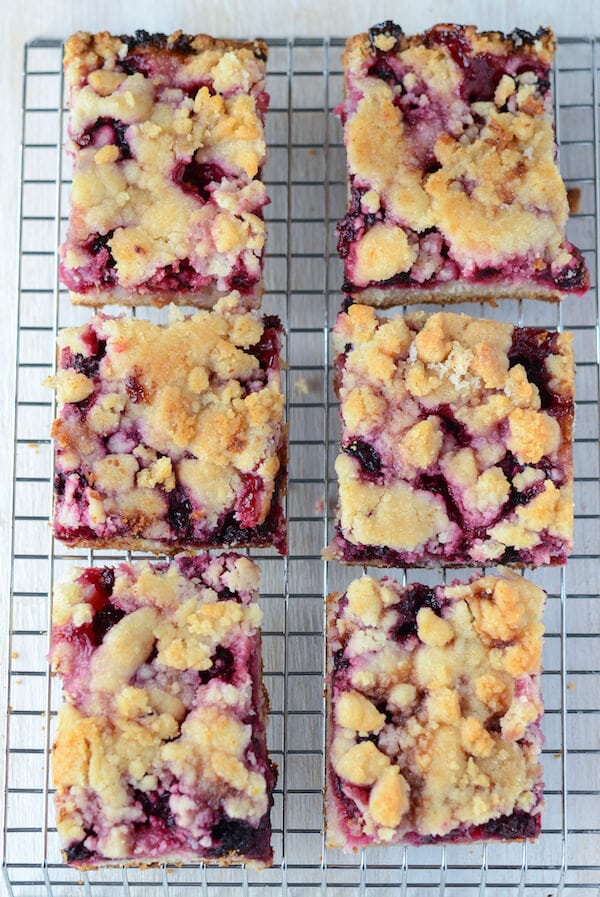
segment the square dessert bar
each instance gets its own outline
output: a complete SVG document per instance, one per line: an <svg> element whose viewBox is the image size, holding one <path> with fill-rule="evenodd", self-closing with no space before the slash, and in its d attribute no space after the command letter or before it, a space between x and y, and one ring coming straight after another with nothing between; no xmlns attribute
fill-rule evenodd
<svg viewBox="0 0 600 897"><path fill-rule="evenodd" d="M564 238L569 209L566 191L557 167L550 84L555 41L551 30L541 28L535 35L519 29L507 36L496 32L478 33L473 26L439 25L420 35L408 37L390 20L348 40L344 54L345 100L339 108L347 151L349 196L347 213L339 224L338 250L345 263L345 291L364 302L383 307L395 304L493 299L509 296L558 301L563 293L584 293L590 279L581 252Z"/></svg>
<svg viewBox="0 0 600 897"><path fill-rule="evenodd" d="M60 710L52 757L58 830L67 863L81 869L114 863L136 864L202 861L223 865L243 861L260 868L272 863L270 812L276 772L267 755L265 732L268 698L262 683L260 610L255 601L260 576L257 566L247 558L228 553L214 558L204 554L165 562L122 563L116 568L74 568L69 580L56 588L54 597L51 660L64 685L65 701Z"/></svg>
<svg viewBox="0 0 600 897"><path fill-rule="evenodd" d="M341 451L334 463L340 485L336 535L325 555L347 563L386 566L486 565L498 563L532 566L564 564L572 545L573 515L572 435L574 367L571 335L450 313L425 314L420 312L390 318L378 317L370 306L350 305L338 318L334 331L337 387L342 421Z"/></svg>
<svg viewBox="0 0 600 897"><path fill-rule="evenodd" d="M57 389L58 411L53 428L56 450L54 534L69 546L108 547L175 553L179 548L232 546L263 547L272 545L285 554L286 532L282 506L285 472L285 441L279 355L281 330L279 318L243 311L237 293L219 300L213 311L202 310L187 318L173 308L170 323L161 326L140 318L95 316L84 326L60 331L57 376L46 381Z"/></svg>
<svg viewBox="0 0 600 897"><path fill-rule="evenodd" d="M540 831L543 788L539 758L542 742L540 719L543 711L539 677L542 646L544 591L507 570L499 575L477 576L469 583L431 588L417 583L405 586L385 577L381 582L367 576L352 582L345 595L330 595L328 607L328 753L326 803L328 845L351 850L371 845L466 843L490 839L515 841L536 838Z"/></svg>
<svg viewBox="0 0 600 897"><path fill-rule="evenodd" d="M128 306L178 304L209 308L218 296L238 289L248 306L258 306L262 290L262 260L266 233L261 209L268 201L260 173L265 160L264 117L269 102L265 89L266 46L261 40L244 43L178 32L169 36L138 31L133 37L79 32L66 41L64 63L70 103L69 148L75 160L67 237L61 251L61 277L75 303L96 306L112 303Z"/></svg>

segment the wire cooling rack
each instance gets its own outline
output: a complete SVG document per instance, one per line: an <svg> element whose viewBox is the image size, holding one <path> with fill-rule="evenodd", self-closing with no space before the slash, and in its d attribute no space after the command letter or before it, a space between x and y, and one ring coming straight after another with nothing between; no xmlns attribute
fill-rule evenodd
<svg viewBox="0 0 600 897"><path fill-rule="evenodd" d="M530 575L548 591L543 673L546 804L542 836L536 844L373 849L350 857L324 847L322 806L324 724L323 683L323 595L344 588L356 572L319 559L330 532L336 485L331 471L338 440L337 409L330 381L329 331L340 302L341 266L335 255L334 225L345 207L345 169L340 127L332 111L341 98L341 40L270 40L267 186L272 201L267 211L269 235L264 308L283 317L287 331L287 410L290 429L288 516L290 549L285 560L269 551L253 553L262 569L265 671L272 709L267 738L280 773L273 814L275 857L274 868L258 874L241 866L222 870L201 865L79 873L62 865L55 824L49 774L49 752L61 692L47 665L50 614L49 589L71 564L110 562L126 556L118 553L70 551L52 540L48 526L52 484L51 397L39 382L53 370L56 327L83 323L90 312L73 308L58 284L56 250L65 230L71 167L62 150L66 124L60 41L34 41L26 46L24 59L22 168L11 594L8 619L7 683L3 879L7 894L22 897L49 895L257 895L267 893L311 897L322 895L522 895L541 897L600 892L600 690L599 559L600 533L597 256L599 189L598 49L594 39L559 41L554 82L561 169L568 186L580 188L580 204L569 224L569 236L586 254L594 285L584 299L567 299L559 308L541 303L508 301L484 313L519 323L571 329L575 337L577 375L575 552L564 571L539 569ZM409 577L430 580L435 574L412 571ZM139 314L163 319L160 312L141 310Z"/></svg>

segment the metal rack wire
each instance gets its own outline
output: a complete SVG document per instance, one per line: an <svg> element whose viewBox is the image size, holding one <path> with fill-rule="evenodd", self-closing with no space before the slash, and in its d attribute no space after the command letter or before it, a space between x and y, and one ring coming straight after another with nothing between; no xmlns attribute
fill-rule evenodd
<svg viewBox="0 0 600 897"><path fill-rule="evenodd" d="M332 466L338 439L337 410L330 381L329 329L339 306L340 265L335 255L334 227L345 206L345 166L339 126L332 110L341 98L341 40L270 40L269 85L272 100L266 128L271 155L264 175L272 202L267 211L269 236L264 307L283 316L287 331L287 403L290 437L288 510L290 550L285 560L268 551L254 553L261 567L266 682L272 700L268 745L281 770L274 812L275 865L261 874L239 867L221 870L200 865L140 870L119 868L81 874L62 865L54 821L49 774L49 751L60 693L48 669L49 589L70 564L115 560L118 553L70 551L52 540L48 530L52 476L50 429L54 406L39 382L52 370L56 327L84 322L89 312L71 307L57 280L56 247L64 232L70 171L62 150L65 123L60 41L34 41L26 46L24 61L19 293L11 596L7 623L8 631L3 882L10 897L86 895L280 894L308 897L325 894L462 895L563 895L600 892L600 630L598 613L600 522L599 384L598 219L600 200L598 49L593 38L560 41L554 80L561 168L568 185L581 189L580 207L569 223L571 239L585 250L594 285L584 299L569 299L560 307L510 301L484 313L514 322L572 329L578 362L576 442L576 549L565 571L537 569L532 577L548 591L544 664L546 806L543 833L537 844L375 849L351 857L325 848L323 836L323 597L328 591L345 588L353 572L321 561L320 552L328 537L335 494Z"/></svg>

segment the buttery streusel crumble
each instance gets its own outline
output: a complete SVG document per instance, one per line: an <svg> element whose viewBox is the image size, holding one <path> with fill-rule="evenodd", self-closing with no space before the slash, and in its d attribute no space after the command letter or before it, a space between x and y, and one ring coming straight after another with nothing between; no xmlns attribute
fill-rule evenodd
<svg viewBox="0 0 600 897"><path fill-rule="evenodd" d="M85 325L60 331L58 373L50 382L57 392L58 414L53 429L56 448L54 535L69 545L174 552L185 547L272 546L285 553L286 535L282 504L285 474L285 441L279 355L281 326L278 318L245 311L236 293L221 299L212 311L202 310L187 318L174 307L169 324L160 326L142 318L95 316Z"/></svg>
<svg viewBox="0 0 600 897"><path fill-rule="evenodd" d="M171 562L120 563L117 567L73 568L70 579L55 588L51 658L64 686L66 700L59 713L58 729L53 749L53 773L58 830L67 863L81 869L114 863L136 864L203 861L223 865L242 861L259 868L272 864L270 810L276 773L267 755L265 731L268 700L262 681L260 626L261 612L255 601L259 577L258 567L246 557L226 553L218 557L180 557Z"/></svg>
<svg viewBox="0 0 600 897"><path fill-rule="evenodd" d="M260 175L265 160L264 117L268 103L265 87L266 44L259 41L245 43L215 39L202 35L137 33L133 36L80 33L68 38L64 62L70 102L69 137L74 166L69 229L62 250L61 276L75 303L96 306L114 302L124 306L179 304L200 307L211 307L219 296L237 289L248 307L260 304L265 228L261 210L268 201Z"/></svg>
<svg viewBox="0 0 600 897"><path fill-rule="evenodd" d="M572 435L574 370L571 335L450 313L424 315L423 311L385 319L366 305L350 305L338 318L334 331L337 385L342 421L341 451L335 465L339 483L339 502L336 534L326 554L344 562L387 566L486 565L498 563L532 566L564 564L572 545L573 511Z"/></svg>
<svg viewBox="0 0 600 897"><path fill-rule="evenodd" d="M540 832L543 787L539 759L542 741L539 722L543 711L539 679L543 627L541 620L545 592L522 578L504 570L500 575L476 576L470 583L431 587L415 583L404 587L392 579L376 580L367 576L352 582L344 595L330 595L328 621L328 763L326 800L328 844L350 850L371 845L445 843L466 843L485 839L514 840L534 839Z"/></svg>
<svg viewBox="0 0 600 897"><path fill-rule="evenodd" d="M410 38L394 22L386 22L348 40L344 56L345 99L340 108L348 159L349 207L339 226L339 252L345 263L345 292L366 303L381 306L427 301L455 302L516 296L558 301L564 293L583 293L590 280L581 252L565 239L568 199L557 165L552 109L550 68L556 43L550 29L540 29L535 35L518 29L508 36L495 32L479 32L472 26L440 25Z"/></svg>

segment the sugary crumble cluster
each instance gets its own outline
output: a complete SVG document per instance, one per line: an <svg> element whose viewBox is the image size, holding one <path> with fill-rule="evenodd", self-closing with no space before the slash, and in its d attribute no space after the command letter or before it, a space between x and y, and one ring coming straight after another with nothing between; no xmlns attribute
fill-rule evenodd
<svg viewBox="0 0 600 897"><path fill-rule="evenodd" d="M83 327L65 329L60 333L58 373L50 382L56 389L59 408L53 431L56 447L54 532L66 544L94 547L145 548L171 553L181 548L233 545L264 546L273 544L285 553L285 524L281 505L284 471L283 401L279 367L280 319L245 311L236 293L220 299L212 311L202 310L188 318L174 310L169 324L162 326L140 318L95 316Z"/></svg>
<svg viewBox="0 0 600 897"><path fill-rule="evenodd" d="M238 290L249 307L260 304L265 228L261 210L268 201L260 175L265 159L264 116L269 101L265 89L266 45L259 41L244 43L176 33L170 36L137 32L135 36L77 33L65 45L65 68L71 106L69 129L74 165L69 229L62 253L61 276L77 304L164 305L172 302L209 308L218 296Z"/></svg>
<svg viewBox="0 0 600 897"><path fill-rule="evenodd" d="M389 319L378 317L370 306L352 305L339 316L334 333L338 390L342 420L342 445L336 464L340 493L336 535L328 554L345 562L387 566L478 565L505 563L532 566L564 563L572 545L573 512L572 443L574 373L571 335L448 313L426 314L419 312Z"/></svg>
<svg viewBox="0 0 600 897"><path fill-rule="evenodd" d="M155 562L71 570L71 578L55 589L51 657L64 686L66 701L60 710L53 757L58 829L68 863L83 870L108 863L205 862L247 862L258 869L272 862L269 816L276 771L267 758L265 735L268 701L261 677L260 636L261 611L255 602L259 577L258 567L246 557L227 553L211 559L207 554L178 558L171 563Z"/></svg>
<svg viewBox="0 0 600 897"><path fill-rule="evenodd" d="M478 33L473 26L439 25L420 35L408 38L397 24L386 22L348 40L344 57L345 99L340 108L348 159L349 197L348 212L339 225L339 252L345 263L345 292L367 303L380 306L427 301L452 302L516 296L558 301L564 292L584 293L590 282L582 254L564 238L568 211L567 195L557 167L550 86L550 67L556 43L550 30L541 28L535 35L519 30L508 36L495 32Z"/></svg>
<svg viewBox="0 0 600 897"><path fill-rule="evenodd" d="M344 595L330 595L328 639L329 726L328 731L327 830L329 845L353 849L370 845L468 842L491 839L514 840L532 839L540 833L542 788L539 758L542 740L539 724L542 713L539 680L543 627L541 621L544 591L506 570L499 575L476 576L470 583L431 588L416 583L404 587L387 577L380 582L368 576L353 581Z"/></svg>

